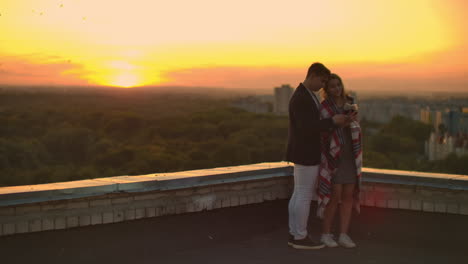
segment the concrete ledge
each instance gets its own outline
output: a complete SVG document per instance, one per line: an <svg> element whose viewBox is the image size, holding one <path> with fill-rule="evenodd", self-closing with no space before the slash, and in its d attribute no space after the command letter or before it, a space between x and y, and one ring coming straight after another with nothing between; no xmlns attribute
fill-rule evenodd
<svg viewBox="0 0 468 264"><path fill-rule="evenodd" d="M443 188L455 190L468 190L468 175L462 175L448 174L405 171L391 170L368 168L363 168L363 181L366 182L382 183L399 184L419 186L425 186L437 188Z"/></svg>
<svg viewBox="0 0 468 264"><path fill-rule="evenodd" d="M111 193L130 193L156 191L172 190L221 184L281 177L292 176L292 167L285 162L279 162L277 163L262 163L258 164L208 169L187 171L171 173L155 174L136 176L121 176L106 178L46 184L8 187L0 187L0 206L7 206L41 202L83 198L104 195Z"/></svg>
<svg viewBox="0 0 468 264"><path fill-rule="evenodd" d="M181 172L135 176L125 176L70 182L0 188L0 236L13 234L80 227L89 225L105 224L159 216L197 212L256 203L272 200L290 198L293 186L293 165L285 162L276 162ZM387 170L363 168L363 182L360 199L362 205L385 208L395 208L430 212L468 215L468 176Z"/></svg>

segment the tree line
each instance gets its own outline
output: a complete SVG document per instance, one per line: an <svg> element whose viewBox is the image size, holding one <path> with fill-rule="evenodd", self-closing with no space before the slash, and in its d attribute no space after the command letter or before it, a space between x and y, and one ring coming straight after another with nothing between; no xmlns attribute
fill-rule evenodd
<svg viewBox="0 0 468 264"><path fill-rule="evenodd" d="M0 186L23 185L127 175L135 175L236 165L283 160L287 141L288 118L271 114L255 114L231 107L229 98L195 95L118 92L100 93L94 92L73 94L61 93L0 93ZM424 141L429 137L430 129L427 125L397 116L387 125L374 124L363 120L364 140L364 166L382 168L468 174L465 164L468 158L452 156L443 161L429 162L424 158Z"/></svg>

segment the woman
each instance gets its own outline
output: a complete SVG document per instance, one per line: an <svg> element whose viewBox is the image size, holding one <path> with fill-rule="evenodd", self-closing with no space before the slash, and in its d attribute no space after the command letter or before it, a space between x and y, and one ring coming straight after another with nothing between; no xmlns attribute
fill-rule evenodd
<svg viewBox="0 0 468 264"><path fill-rule="evenodd" d="M356 119L357 109L357 105L353 104L353 99L346 94L341 78L335 74L331 75L322 92L324 100L321 105L321 118L328 118L336 114L340 114L344 113L353 116L352 121L349 126L342 128L338 128L332 132L322 134L322 153L318 184L318 216L323 219L321 242L330 247L335 247L340 245L349 249L357 246L351 239L348 234L353 204L359 213L359 190L361 174L362 160L361 137L361 130L358 122ZM337 244L331 233L331 226L340 201L339 211L340 215L340 233Z"/></svg>

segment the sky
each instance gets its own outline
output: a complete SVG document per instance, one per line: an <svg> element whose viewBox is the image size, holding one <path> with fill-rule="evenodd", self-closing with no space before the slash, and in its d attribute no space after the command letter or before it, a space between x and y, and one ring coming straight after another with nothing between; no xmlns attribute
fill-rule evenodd
<svg viewBox="0 0 468 264"><path fill-rule="evenodd" d="M319 61L341 76L346 86L353 90L433 91L468 91L468 22L464 17L468 12L468 1L460 0L290 0L286 1L248 0L225 1L221 0L130 0L0 0L0 85L78 85L128 87L143 86L172 86L217 87L245 89L269 89L282 84L296 85L303 80L309 64Z"/></svg>

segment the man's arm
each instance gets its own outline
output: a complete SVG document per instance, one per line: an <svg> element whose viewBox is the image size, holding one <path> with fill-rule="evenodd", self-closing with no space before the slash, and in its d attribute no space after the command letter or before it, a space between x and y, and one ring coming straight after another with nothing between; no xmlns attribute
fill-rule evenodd
<svg viewBox="0 0 468 264"><path fill-rule="evenodd" d="M294 116L297 122L298 129L318 129L320 132L331 131L336 128L332 118L321 119L317 119L310 115L310 108L311 106L306 104L302 101L296 101L291 104L291 112Z"/></svg>

